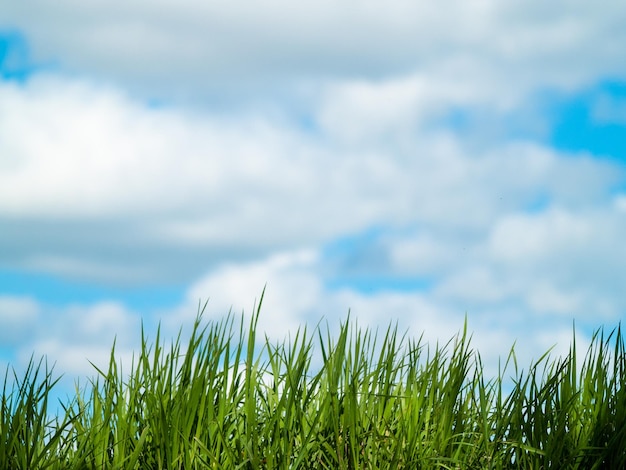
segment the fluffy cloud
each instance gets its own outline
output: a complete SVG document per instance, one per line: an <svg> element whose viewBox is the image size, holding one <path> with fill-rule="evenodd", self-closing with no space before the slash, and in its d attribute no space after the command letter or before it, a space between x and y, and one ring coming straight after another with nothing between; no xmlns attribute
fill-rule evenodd
<svg viewBox="0 0 626 470"><path fill-rule="evenodd" d="M360 327L383 333L387 326L396 324L400 333L407 332L410 339L422 338L423 344L431 348L444 345L462 330L466 320L473 347L480 353L488 377L497 374L499 362L504 360L514 345L519 366L526 367L553 346L553 355L566 355L572 339L573 319L578 319L576 340L581 353L588 344L590 329L598 327L597 323L586 321L579 300L588 300L576 292L580 285L560 293L551 286L549 262L536 268L545 270L544 276L535 281L526 279L510 270L511 278L498 277L491 264L486 263L480 268L461 265L449 271L431 288L413 291L380 290L369 294L349 287L330 288L324 283L326 269L324 256L311 250L275 254L253 262L224 264L209 271L188 288L184 301L174 309L143 312L143 320L149 342L154 339L156 324L160 322L163 341L170 341L183 329L183 343L200 306L207 302L203 315L204 321L220 321L230 312L238 319L243 312L245 323L251 318L259 304L261 293L265 290L258 324L259 342L267 336L271 342L290 340L297 330L307 326L310 334L317 325L336 334L340 323L349 318ZM140 347L140 315L115 302L101 302L56 308L23 299L10 299L1 304L15 316L21 312L37 313L36 324L25 315L20 317L21 323L29 325L28 340L20 342L17 358L18 370L25 365L31 355L46 355L49 364L55 364L55 374L65 374L62 386L71 391L73 380L96 375L91 363L106 369L114 338L116 342L116 355L127 368ZM591 300L602 301L602 293L592 295ZM614 317L607 317L607 326L612 324ZM564 302L571 311L561 311Z"/></svg>
<svg viewBox="0 0 626 470"><path fill-rule="evenodd" d="M413 291L409 292L385 291L366 293L349 288L331 289L323 287L323 258L311 252L285 253L244 265L222 267L208 273L187 291L188 301L173 312L163 312L165 330L171 331L180 325L190 324L199 302L208 301L204 315L205 321L218 320L231 311L237 316L243 312L249 320L258 304L260 293L266 287L259 320L259 333L266 334L271 341L283 341L306 325L310 332L317 324L324 330L328 326L332 334L336 334L340 323L349 317L355 325L383 334L388 325L397 326L400 333L407 332L409 339L416 340L421 337L424 345L433 348L437 345L442 346L462 331L466 320L473 347L481 354L486 374L492 376L498 373L499 360L503 365L511 348L515 347L516 357L521 367L526 367L550 349L555 356L567 354L572 340L573 315L533 313L532 306L525 305L524 298L507 297L507 292L490 299L484 297L484 289L476 275L464 278L459 284L468 288L453 295L448 286L448 292ZM589 343L589 330L584 327L577 330L576 339L581 350ZM491 279L499 289L503 283ZM481 302L474 301L477 293Z"/></svg>
<svg viewBox="0 0 626 470"><path fill-rule="evenodd" d="M40 319L40 307L35 300L25 297L20 297L0 295L0 322L3 326L0 332L0 342L3 347L14 346L22 342L29 337L31 331L37 324Z"/></svg>
<svg viewBox="0 0 626 470"><path fill-rule="evenodd" d="M25 33L36 69L20 81L0 81L0 116L11 116L0 125L0 265L123 286L162 282L188 286L184 303L171 311L155 312L171 332L194 318L198 300L209 299L208 318L251 310L267 284L260 329L279 340L304 323L345 316L349 308L364 327L393 321L430 341L447 340L462 328L465 312L477 346L493 366L517 338L521 359L570 340L572 317L591 327L618 319L625 306L621 299L625 197L618 192L624 178L623 166L581 154L565 154L536 142L548 132L550 99L610 76L624 76L624 11L617 2L606 2L602 8L583 2L444 2L343 3L307 2L295 6L281 1L219 4L187 0L180 2L57 2L54 6L37 0L1 4L2 26ZM33 351L50 354L64 371L90 372L86 358L106 362L116 332L122 356L138 346L139 315L119 302L103 301L88 305L52 307L27 298L0 298L0 314L20 341L23 360ZM379 288L367 293L354 281L369 275L425 281L422 287L407 291ZM622 103L609 97L598 101L592 111L597 121L621 121ZM343 239L365 235L363 243L331 249Z"/></svg>
<svg viewBox="0 0 626 470"><path fill-rule="evenodd" d="M41 303L33 299L1 299L0 304L0 311L3 316L10 316L10 323L6 323L6 331L11 333L12 337L9 344L13 348L8 358L11 367L16 371L17 377L21 378L31 360L37 365L43 359L43 367L52 372L52 376L61 381L55 390L61 396L65 393L73 393L77 379L84 386L88 379L94 378L98 375L95 366L106 373L114 342L116 360L122 371L128 371L141 346L141 320L139 315L116 302L105 301L88 304L74 304L62 307ZM148 337L154 337L154 325L148 320L145 326Z"/></svg>
<svg viewBox="0 0 626 470"><path fill-rule="evenodd" d="M280 95L285 88L293 90L298 81L332 77L365 77L372 79L420 70L437 79L455 83L455 95L461 92L466 96L498 96L501 104L517 101L538 86L573 87L596 79L598 75L624 74L621 53L625 38L623 29L624 13L617 1L607 1L599 8L580 2L508 2L504 4L492 0L469 4L456 0L433 4L426 2L300 2L297 7L287 2L210 3L193 0L178 2L93 2L79 5L71 1L57 2L53 7L45 1L34 0L24 3L9 3L0 7L4 26L22 29L32 40L35 60L55 63L68 70L81 71L125 82L136 91L194 98L211 96L214 101L226 94L232 100L259 86Z"/></svg>
<svg viewBox="0 0 626 470"><path fill-rule="evenodd" d="M167 279L191 282L209 269L217 269L207 291L219 290L244 301L260 293L262 276L272 286L269 272L257 271L255 288L240 292L226 287L250 265L286 249L288 253L326 245L339 237L380 225L384 233L358 255L364 267L375 252L380 254L376 267L385 275L435 279L433 290L440 298L459 298L458 311L513 296L532 310L579 311L592 306L614 319L620 304L592 298L581 285L614 299L616 283L609 260L623 260L624 254L605 247L617 247L623 228L617 219L620 195L611 200L613 189L624 177L620 166L583 155L564 155L535 143L520 141L497 142L477 150L452 130L429 128L427 110L436 108L413 75L403 81L347 82L322 90L314 116L320 127L315 132L263 112L224 117L210 112L193 113L179 108L150 108L114 89L52 76L38 76L23 84L5 83L0 87L2 112L16 117L2 131L2 171L0 175L0 209L6 231L2 259L9 265L83 279L128 284ZM322 260L324 277L315 280L323 285L336 269L358 272L342 254ZM285 300L296 320L302 317L295 302ZM594 271L595 281L582 275ZM518 273L503 278L502 272Z"/></svg>

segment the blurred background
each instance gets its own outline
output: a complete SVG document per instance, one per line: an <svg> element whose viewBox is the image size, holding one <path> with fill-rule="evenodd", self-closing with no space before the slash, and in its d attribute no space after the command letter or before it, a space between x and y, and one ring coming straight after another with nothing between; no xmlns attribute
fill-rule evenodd
<svg viewBox="0 0 626 470"><path fill-rule="evenodd" d="M428 342L446 342L466 324L489 372L514 344L522 366L554 347L554 354L567 353L574 331L583 344L598 327L615 328L624 316L626 276L626 9L621 2L456 0L234 1L28 1L0 3L0 365L23 368L32 355L43 356L68 378L94 374L90 363L106 364L115 337L119 356L129 359L140 343L141 321L150 332L159 322L170 337L194 320L200 303L208 302L204 319L221 319L229 312L250 314L266 288L259 329L279 341L303 326L327 321L333 329L348 315L362 327L384 328L391 322Z"/></svg>

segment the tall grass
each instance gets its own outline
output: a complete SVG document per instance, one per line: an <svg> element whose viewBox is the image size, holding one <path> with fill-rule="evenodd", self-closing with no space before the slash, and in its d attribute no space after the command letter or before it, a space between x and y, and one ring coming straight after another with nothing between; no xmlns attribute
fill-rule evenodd
<svg viewBox="0 0 626 470"><path fill-rule="evenodd" d="M600 330L595 334L582 364L577 364L575 341L566 357L551 359L547 353L525 371L519 370L513 348L497 377L484 378L480 355L472 350L465 330L443 346L431 347L401 334L392 326L381 335L357 328L350 319L341 324L337 337L319 326L311 333L303 327L288 344L257 339L258 308L248 325L229 316L219 322L204 324L199 313L187 343L179 336L168 345L158 332L151 342L142 331L141 349L127 372L120 369L113 344L108 369L94 368L94 377L83 387L77 385L75 397L62 404L62 412L49 419L49 395L56 382L45 363L32 360L23 378L6 372L0 414L0 468L53 469L454 469L560 468L564 469L626 468L626 378L624 340L620 327L606 335ZM506 393L503 384L512 376L514 385Z"/></svg>

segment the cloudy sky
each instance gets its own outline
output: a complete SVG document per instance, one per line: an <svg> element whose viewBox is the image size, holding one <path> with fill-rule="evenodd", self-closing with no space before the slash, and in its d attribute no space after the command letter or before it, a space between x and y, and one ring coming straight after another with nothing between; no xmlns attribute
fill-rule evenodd
<svg viewBox="0 0 626 470"><path fill-rule="evenodd" d="M205 319L222 318L229 310L251 312L263 289L267 289L259 325L271 338L280 339L306 322L314 326L322 317L334 325L350 313L362 326L387 325L390 321L429 341L448 340L468 322L474 345L491 365L515 343L523 362L539 356L553 345L565 352L571 339L573 321L583 341L598 327L614 328L626 312L626 93L626 9L621 2L454 0L247 1L28 1L0 3L0 364L24 365L32 355L46 355L57 371L71 375L92 374L90 362L106 362L114 336L121 354L129 354L138 345L141 320L152 326L160 320L171 336L195 317L199 302L208 301Z"/></svg>

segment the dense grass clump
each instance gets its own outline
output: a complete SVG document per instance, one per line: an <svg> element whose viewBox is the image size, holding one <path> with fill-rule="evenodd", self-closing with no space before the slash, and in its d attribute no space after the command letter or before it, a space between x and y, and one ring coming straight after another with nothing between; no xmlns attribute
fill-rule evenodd
<svg viewBox="0 0 626 470"><path fill-rule="evenodd" d="M203 326L199 315L185 349L179 337L167 347L158 334L151 344L142 332L142 346L129 371L120 371L113 346L108 370L98 370L87 388L77 387L75 399L61 405L63 412L50 419L49 395L56 383L44 362L32 362L23 377L5 375L0 414L0 468L46 469L459 469L556 468L563 469L626 468L626 357L620 328L605 336L600 330L594 337L583 364L576 364L576 346L573 342L568 356L551 361L547 353L525 372L518 370L513 349L497 378L484 378L479 354L470 349L466 330L442 347L431 348L400 335L390 326L382 336L358 329L346 321L336 337L318 327L311 335L304 328L288 343L256 342L258 310L246 328L231 317ZM512 376L512 386L502 386Z"/></svg>

